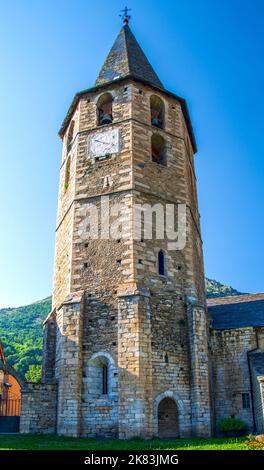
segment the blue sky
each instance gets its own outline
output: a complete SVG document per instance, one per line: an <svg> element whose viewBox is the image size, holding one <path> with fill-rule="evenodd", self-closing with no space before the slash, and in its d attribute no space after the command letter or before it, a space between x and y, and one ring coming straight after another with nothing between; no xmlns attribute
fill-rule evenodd
<svg viewBox="0 0 264 470"><path fill-rule="evenodd" d="M130 0L129 7L133 9L131 28L165 86L170 90L186 98L190 110L199 150L196 156L196 168L204 245L205 267L207 276L232 285L239 290L247 292L264 291L264 232L263 209L264 191L263 120L264 98L263 92L264 72L263 58L264 32L264 0L194 0L184 1ZM50 294L52 285L56 211L61 145L57 132L75 93L92 85L105 58L121 27L119 12L126 4L122 1L56 0L35 1L29 0L8 2L0 0L0 95L1 175L0 196L2 227L0 234L0 307L21 305L40 299Z"/></svg>

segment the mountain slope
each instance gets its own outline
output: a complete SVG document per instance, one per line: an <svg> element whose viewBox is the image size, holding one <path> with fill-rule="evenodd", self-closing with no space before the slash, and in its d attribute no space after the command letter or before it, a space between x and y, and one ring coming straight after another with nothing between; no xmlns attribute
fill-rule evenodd
<svg viewBox="0 0 264 470"><path fill-rule="evenodd" d="M42 360L42 332L43 328L42 324L51 309L51 296L45 299L26 306L15 308L0 309L0 338L3 344L5 354L7 361L13 365L18 370L20 374L25 375L29 370L31 365L40 365Z"/></svg>
<svg viewBox="0 0 264 470"><path fill-rule="evenodd" d="M34 366L40 366L42 359L42 333L43 329L42 324L51 309L51 296L45 299L26 306L15 308L0 309L0 338L3 344L7 361L13 365L22 375L27 375L27 378L32 378L31 371L34 376ZM215 297L220 297L230 295L240 295L238 291L229 286L226 286L214 280L206 279L206 292L208 298Z"/></svg>
<svg viewBox="0 0 264 470"><path fill-rule="evenodd" d="M206 294L207 298L220 297L231 296L238 295L242 295L242 293L236 290L230 286L221 284L220 282L208 278L207 277L205 281L206 289Z"/></svg>

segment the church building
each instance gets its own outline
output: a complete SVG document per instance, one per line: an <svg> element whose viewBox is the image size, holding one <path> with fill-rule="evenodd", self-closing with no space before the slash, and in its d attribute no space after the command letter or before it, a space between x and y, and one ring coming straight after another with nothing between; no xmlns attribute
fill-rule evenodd
<svg viewBox="0 0 264 470"><path fill-rule="evenodd" d="M244 420L251 431L263 432L264 386L264 294L215 300L206 305L202 240L196 186L195 166L196 142L186 101L164 87L130 29L129 18L125 16L123 26L101 69L94 86L76 94L59 132L63 143L56 234L55 266L52 310L44 324L44 351L42 383L22 385L20 432L25 433L43 432L69 436L133 438L211 436L217 432L217 422L224 417L236 417ZM158 223L153 237L146 237L144 231L137 237L137 221L134 216L134 207L152 208L167 216L168 207L185 207L186 239L181 249L171 249L171 240L167 233L160 238ZM122 234L111 236L114 217L119 211L122 206L122 215L118 222L123 226ZM92 211L94 216L93 223L88 216Z"/></svg>

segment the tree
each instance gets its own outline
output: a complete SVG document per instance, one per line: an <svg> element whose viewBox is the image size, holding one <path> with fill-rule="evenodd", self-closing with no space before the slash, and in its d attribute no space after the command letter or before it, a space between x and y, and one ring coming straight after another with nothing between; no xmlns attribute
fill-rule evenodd
<svg viewBox="0 0 264 470"><path fill-rule="evenodd" d="M41 375L42 369L40 365L32 364L30 364L28 370L25 375L26 379L30 382L39 383L41 382Z"/></svg>

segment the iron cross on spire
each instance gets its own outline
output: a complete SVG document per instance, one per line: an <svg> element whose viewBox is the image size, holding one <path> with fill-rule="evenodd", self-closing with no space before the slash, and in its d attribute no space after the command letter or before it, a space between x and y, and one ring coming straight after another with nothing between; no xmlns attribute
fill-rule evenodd
<svg viewBox="0 0 264 470"><path fill-rule="evenodd" d="M119 15L123 20L124 25L128 25L129 21L131 18L130 14L129 16L128 13L128 12L132 10L128 8L127 9L127 5L124 9L125 10L121 10L121 14Z"/></svg>

